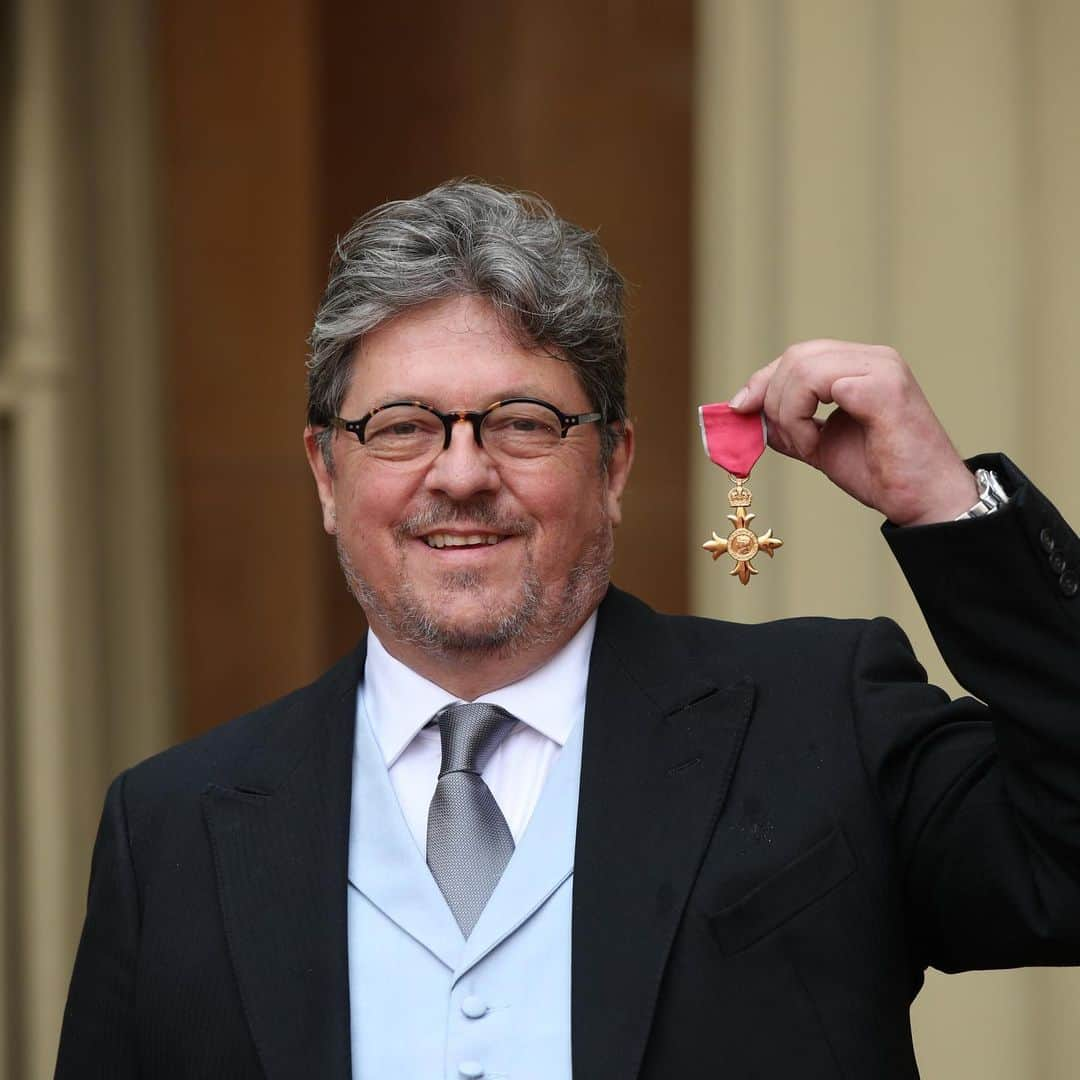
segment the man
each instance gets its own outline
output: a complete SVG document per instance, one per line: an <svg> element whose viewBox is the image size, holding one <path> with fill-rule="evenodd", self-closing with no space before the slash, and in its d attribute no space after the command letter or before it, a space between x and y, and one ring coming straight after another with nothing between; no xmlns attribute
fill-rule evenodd
<svg viewBox="0 0 1080 1080"><path fill-rule="evenodd" d="M748 1078L917 1076L907 1012L929 963L944 970L1080 960L1080 814L1079 541L1057 512L1004 457L961 462L903 361L889 349L837 342L802 343L753 375L733 406L767 413L773 446L811 464L890 520L887 535L958 678L988 704L949 700L930 686L892 623L800 620L750 627L659 615L607 584L613 536L635 446L626 406L621 282L590 235L559 220L540 201L466 182L373 211L342 240L312 337L306 447L328 532L371 629L364 645L311 686L126 772L110 788L95 853L86 924L72 982L56 1074L63 1077L411 1077ZM823 426L813 419L819 401L839 406Z"/></svg>

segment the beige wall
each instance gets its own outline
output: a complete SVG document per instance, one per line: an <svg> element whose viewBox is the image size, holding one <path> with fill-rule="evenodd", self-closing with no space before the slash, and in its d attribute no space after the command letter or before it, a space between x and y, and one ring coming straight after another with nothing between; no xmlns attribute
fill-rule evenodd
<svg viewBox="0 0 1080 1080"><path fill-rule="evenodd" d="M14 5L14 47L19 59L12 76L10 177L4 187L6 315L0 347L0 501L0 611L2 758L0 765L0 857L4 875L0 933L0 1076L51 1076L62 1008L85 902L90 850L107 778L172 737L165 585L165 488L158 432L163 416L157 380L152 145L147 113L152 85L148 0L101 0L90 7L75 0L24 0Z"/></svg>
<svg viewBox="0 0 1080 1080"><path fill-rule="evenodd" d="M1074 418L1080 395L1080 210L1080 144L1075 129L1080 90L1080 5L1065 0L700 0L696 282L695 401L725 400L757 368L795 340L827 336L894 344L911 364L963 454L1004 448L1075 522L1080 518L1075 471L1080 459L1080 430ZM821 475L771 454L755 469L755 510L787 543L745 591L696 547L726 512L724 476L707 462L693 434L695 510L687 549L697 612L749 621L805 613L851 616L889 613L908 629L935 680L957 690L935 651L923 622L877 531L880 518L831 488ZM1075 1076L1080 1043L1080 975L1067 970L932 976L912 1013L920 1062L926 1077L1063 1080Z"/></svg>

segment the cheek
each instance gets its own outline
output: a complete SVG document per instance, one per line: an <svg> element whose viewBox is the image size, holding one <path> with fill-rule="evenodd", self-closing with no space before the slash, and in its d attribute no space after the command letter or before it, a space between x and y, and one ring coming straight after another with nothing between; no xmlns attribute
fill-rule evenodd
<svg viewBox="0 0 1080 1080"><path fill-rule="evenodd" d="M603 494L595 477L579 477L556 492L546 492L544 497L525 504L538 524L539 547L538 556L542 562L561 568L563 564L574 561L578 553L592 545L597 529L608 519L603 507Z"/></svg>
<svg viewBox="0 0 1080 1080"><path fill-rule="evenodd" d="M392 528L402 518L407 502L400 484L389 484L358 475L338 491L336 503L338 527L341 539L351 547L359 547L392 541Z"/></svg>

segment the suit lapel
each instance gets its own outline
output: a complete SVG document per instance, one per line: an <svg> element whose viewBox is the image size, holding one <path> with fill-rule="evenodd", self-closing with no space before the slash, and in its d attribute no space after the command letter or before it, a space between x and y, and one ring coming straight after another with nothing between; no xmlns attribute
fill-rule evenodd
<svg viewBox="0 0 1080 1080"><path fill-rule="evenodd" d="M589 676L576 847L572 931L572 1041L574 1074L596 1080L624 1080L638 1073L669 949L729 787L750 716L755 690L747 680L719 689L715 681L693 674L685 657L670 654L666 636L658 632L656 615L613 589L601 609Z"/></svg>
<svg viewBox="0 0 1080 1080"><path fill-rule="evenodd" d="M285 715L272 718L265 742L223 781L209 786L203 796L204 812L212 844L225 929L245 1011L266 1077L309 1075L334 1080L348 1080L350 1068L346 905L348 832L356 685L364 662L362 649L287 703Z"/></svg>

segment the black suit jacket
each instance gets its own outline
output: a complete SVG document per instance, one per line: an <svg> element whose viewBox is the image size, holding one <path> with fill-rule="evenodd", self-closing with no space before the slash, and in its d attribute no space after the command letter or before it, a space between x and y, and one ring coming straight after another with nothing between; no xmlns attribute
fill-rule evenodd
<svg viewBox="0 0 1080 1080"><path fill-rule="evenodd" d="M722 1076L726 1080L851 1077L908 1080L916 1075L907 1011L929 964L946 971L1080 960L1080 600L1068 595L1080 544L1051 506L1004 459L993 462L1013 489L1013 503L990 518L964 524L886 531L958 679L987 702L955 701L927 684L901 632L888 621L795 620L751 626L660 615L613 588L601 606L589 676L573 898L572 1017L574 1075L581 1080ZM350 1067L346 934L346 865L355 692L363 661L362 648L303 690L135 767L115 780L108 795L94 858L86 923L70 990L57 1073L61 1077L311 1077L346 1080Z"/></svg>

